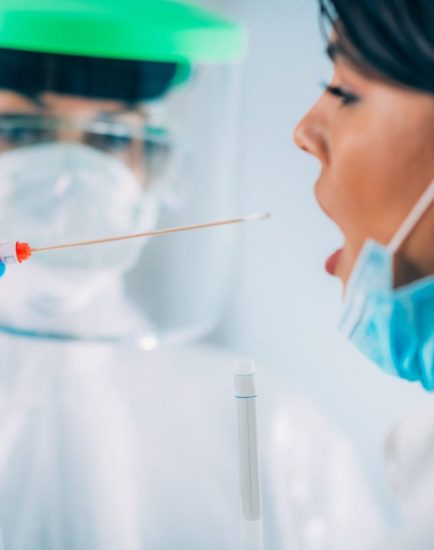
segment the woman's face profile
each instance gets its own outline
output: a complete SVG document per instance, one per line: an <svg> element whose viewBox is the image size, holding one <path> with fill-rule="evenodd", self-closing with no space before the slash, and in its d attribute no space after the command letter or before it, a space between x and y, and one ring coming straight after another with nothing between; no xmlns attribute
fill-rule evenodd
<svg viewBox="0 0 434 550"><path fill-rule="evenodd" d="M346 284L355 262L366 240L370 238L386 245L429 183L434 179L434 95L415 91L362 74L339 54L334 57L334 70L332 82L317 102L304 117L295 129L295 142L301 148L316 157L321 162L321 172L314 190L320 205L342 231L344 242L342 251L329 258L327 267L329 272L337 276ZM434 231L434 208L431 209L404 245L397 264L396 286L434 272L434 249L432 242Z"/></svg>

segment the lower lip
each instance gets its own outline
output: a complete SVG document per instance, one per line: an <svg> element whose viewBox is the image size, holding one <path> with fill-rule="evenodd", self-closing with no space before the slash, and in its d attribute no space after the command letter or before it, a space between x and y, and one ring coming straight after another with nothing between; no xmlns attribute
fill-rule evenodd
<svg viewBox="0 0 434 550"><path fill-rule="evenodd" d="M335 275L337 265L343 249L339 249L330 256L327 259L325 263L325 271L331 275Z"/></svg>

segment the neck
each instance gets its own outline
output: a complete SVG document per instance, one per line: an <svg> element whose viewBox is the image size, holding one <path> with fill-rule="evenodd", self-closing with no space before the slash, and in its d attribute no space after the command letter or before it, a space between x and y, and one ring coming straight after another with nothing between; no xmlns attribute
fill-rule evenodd
<svg viewBox="0 0 434 550"><path fill-rule="evenodd" d="M396 288L428 276L434 275L434 202L409 236L396 256L395 283Z"/></svg>

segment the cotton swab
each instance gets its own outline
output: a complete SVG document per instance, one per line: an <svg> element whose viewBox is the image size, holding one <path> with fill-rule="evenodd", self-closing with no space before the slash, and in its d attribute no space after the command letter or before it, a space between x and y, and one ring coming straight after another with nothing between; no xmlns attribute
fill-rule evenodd
<svg viewBox="0 0 434 550"><path fill-rule="evenodd" d="M27 243L16 242L0 243L0 260L7 264L21 263L29 259L33 254L51 251L62 250L122 241L133 239L162 236L175 233L191 231L247 222L264 220L270 218L270 213L259 213L241 217L192 225L175 227L146 232L82 241L38 247L33 247Z"/></svg>

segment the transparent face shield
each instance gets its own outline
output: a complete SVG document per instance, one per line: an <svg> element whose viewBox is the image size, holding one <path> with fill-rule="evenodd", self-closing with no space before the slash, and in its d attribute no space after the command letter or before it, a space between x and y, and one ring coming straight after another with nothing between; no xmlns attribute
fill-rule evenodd
<svg viewBox="0 0 434 550"><path fill-rule="evenodd" d="M240 228L226 227L150 241L143 250L138 264L126 277L128 294L142 310L147 318L152 318L154 333L140 341L144 349L151 349L159 345L191 341L207 334L218 324L224 312L234 275L236 258L235 249ZM238 192L235 179L237 148L238 96L241 72L239 66L200 66L190 81L167 98L165 112L168 120L176 120L187 140L182 168L173 186L173 199L165 202L160 209L160 225L164 227L227 218L239 214L237 207Z"/></svg>
<svg viewBox="0 0 434 550"><path fill-rule="evenodd" d="M0 90L0 236L2 241L24 240L35 246L104 237L230 217L234 212L233 164L235 149L234 116L235 112L237 71L226 66L200 66L183 86L163 85L164 93L133 101L116 97L88 97L76 91L51 89L48 74L46 87L35 96L8 89ZM27 302L44 314L43 326L49 329L51 321L58 327L61 316L62 333L69 333L68 316L71 311L82 311L92 303L92 328L80 330L80 336L92 338L95 331L114 338L132 337L147 349L166 342L187 341L207 332L219 319L231 274L234 229L224 228L195 235L175 236L35 256L28 268L20 269L21 284L15 274L1 282L32 288L32 297L19 295L19 308L11 292L10 304L4 303L0 312L6 324L27 325L35 324L27 309ZM110 296L105 295L103 311L92 302L107 282L120 281L125 284L128 308L135 323L129 323L126 309L113 315L123 319L121 330L105 327ZM121 81L124 75L111 71L112 82Z"/></svg>
<svg viewBox="0 0 434 550"><path fill-rule="evenodd" d="M231 269L234 233L230 228L217 228L197 234L188 233L36 255L21 265L9 265L0 285L0 339L2 347L0 446L0 525L7 548L78 548L134 550L162 546L188 548L194 540L201 549L214 539L218 548L228 548L231 494L220 491L232 453L228 446L228 460L219 460L226 421L216 396L218 426L196 420L213 377L196 366L187 378L179 367L191 360L191 354L144 353L140 350L188 341L209 330L219 318ZM27 241L32 247L104 237L231 217L234 212L232 169L233 145L233 83L224 61L232 62L241 42L235 25L185 2L158 0L40 0L36 11L33 0L8 0L0 6L0 45L65 53L44 55L0 49L0 217L0 241ZM180 78L179 62L195 65L201 61L211 64ZM197 477L197 462L217 468L214 476L207 467ZM216 495L209 507L201 505L211 493ZM192 400L192 380L198 390Z"/></svg>

